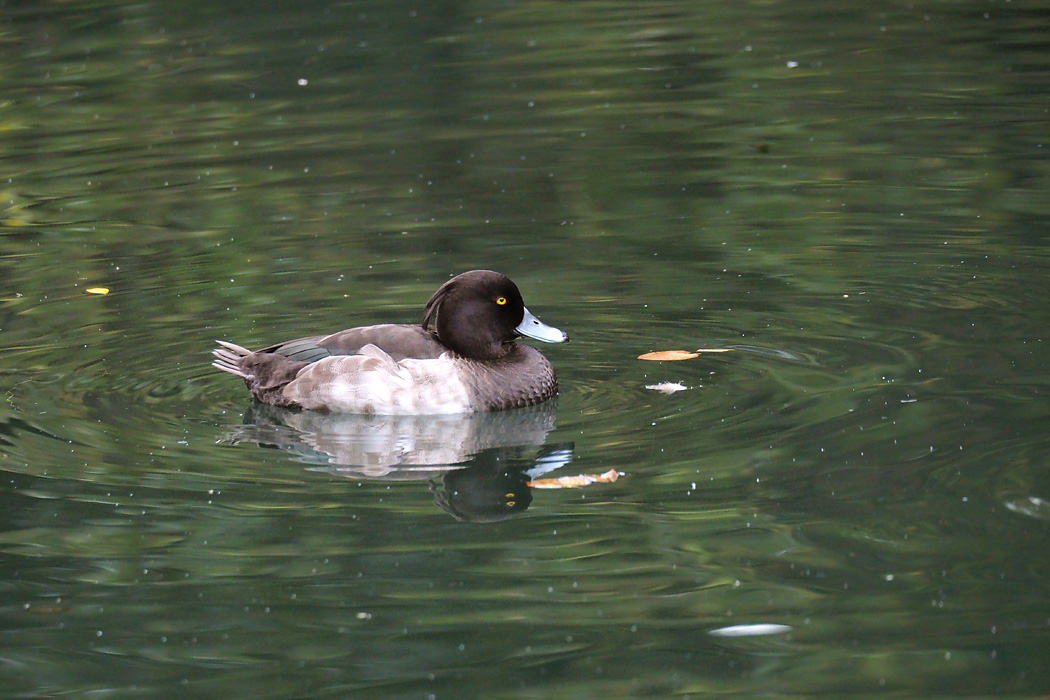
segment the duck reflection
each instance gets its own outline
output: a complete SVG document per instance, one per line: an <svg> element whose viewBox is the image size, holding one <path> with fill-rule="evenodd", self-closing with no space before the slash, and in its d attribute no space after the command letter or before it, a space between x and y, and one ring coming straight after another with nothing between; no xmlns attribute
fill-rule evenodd
<svg viewBox="0 0 1050 700"><path fill-rule="evenodd" d="M233 442L250 442L287 451L317 470L349 478L392 481L429 480L436 506L458 520L477 522L498 522L526 509L533 500L529 481L571 462L573 444L542 446L555 424L556 403L551 401L525 408L495 412L438 416L384 416L298 411L253 402L242 424L226 437Z"/></svg>
<svg viewBox="0 0 1050 700"><path fill-rule="evenodd" d="M532 489L528 482L546 473L568 464L572 456L572 445L548 447L532 460L517 460L503 456L500 449L486 451L480 454L467 467L446 472L439 483L431 479L430 487L437 507L458 520L473 522L494 522L506 519L514 514L525 510L532 503Z"/></svg>

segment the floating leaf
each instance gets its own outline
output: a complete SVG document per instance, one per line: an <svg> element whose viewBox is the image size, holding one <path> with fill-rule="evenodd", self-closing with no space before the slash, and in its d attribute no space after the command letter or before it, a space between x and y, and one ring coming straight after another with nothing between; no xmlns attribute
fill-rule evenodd
<svg viewBox="0 0 1050 700"><path fill-rule="evenodd" d="M49 615L62 614L68 612L69 608L63 605L33 605L24 609L27 613L38 615Z"/></svg>
<svg viewBox="0 0 1050 700"><path fill-rule="evenodd" d="M679 350L670 350L668 351L657 351L648 353L638 356L638 360L659 361L676 361L692 359L698 357L698 353Z"/></svg>
<svg viewBox="0 0 1050 700"><path fill-rule="evenodd" d="M623 473L612 469L602 474L580 475L535 480L527 482L528 486L539 489L577 488L595 483L608 483L615 482Z"/></svg>
<svg viewBox="0 0 1050 700"><path fill-rule="evenodd" d="M90 294L101 295L107 295L110 290L105 287L92 287L85 289L86 293Z"/></svg>

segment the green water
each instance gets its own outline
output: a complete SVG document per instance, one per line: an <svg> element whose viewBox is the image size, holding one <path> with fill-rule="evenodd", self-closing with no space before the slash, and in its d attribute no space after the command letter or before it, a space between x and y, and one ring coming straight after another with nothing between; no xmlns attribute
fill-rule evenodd
<svg viewBox="0 0 1050 700"><path fill-rule="evenodd" d="M127 3L99 1L0 4L0 697L236 698L1045 697L1050 691L1050 557L1048 270L1050 259L1050 24L1039 2L749 3ZM559 371L561 395L542 410L482 418L386 421L259 411L238 380L208 367L215 338L255 346L376 321L418 322L429 294L451 275L476 267L499 269L516 280L530 309L574 340L541 348ZM529 489L527 479L623 471L618 481L562 490ZM732 348L683 362L641 362L642 352ZM664 382L686 388L668 395L647 387Z"/></svg>

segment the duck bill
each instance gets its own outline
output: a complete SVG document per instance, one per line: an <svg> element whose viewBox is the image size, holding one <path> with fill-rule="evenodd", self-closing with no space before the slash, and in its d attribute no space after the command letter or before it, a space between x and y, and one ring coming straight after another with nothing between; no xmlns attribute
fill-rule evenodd
<svg viewBox="0 0 1050 700"><path fill-rule="evenodd" d="M568 334L554 327L545 324L529 312L526 307L521 323L516 327L515 331L523 336L537 340L550 343L561 343L569 340Z"/></svg>

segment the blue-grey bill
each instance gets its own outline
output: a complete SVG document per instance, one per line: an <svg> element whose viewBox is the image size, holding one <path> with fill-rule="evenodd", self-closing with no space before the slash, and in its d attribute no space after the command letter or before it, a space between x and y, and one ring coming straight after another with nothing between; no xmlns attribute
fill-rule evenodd
<svg viewBox="0 0 1050 700"><path fill-rule="evenodd" d="M569 340L569 336L564 332L559 329L545 324L529 312L527 308L524 311L524 316L522 322L515 328L516 332L524 336L545 342L554 343L564 342Z"/></svg>

